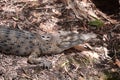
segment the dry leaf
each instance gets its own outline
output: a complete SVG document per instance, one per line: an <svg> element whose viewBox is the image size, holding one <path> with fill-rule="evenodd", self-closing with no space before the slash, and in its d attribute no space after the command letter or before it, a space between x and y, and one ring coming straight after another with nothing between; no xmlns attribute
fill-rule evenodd
<svg viewBox="0 0 120 80"><path fill-rule="evenodd" d="M118 59L116 59L115 62L115 63L120 69L120 60Z"/></svg>

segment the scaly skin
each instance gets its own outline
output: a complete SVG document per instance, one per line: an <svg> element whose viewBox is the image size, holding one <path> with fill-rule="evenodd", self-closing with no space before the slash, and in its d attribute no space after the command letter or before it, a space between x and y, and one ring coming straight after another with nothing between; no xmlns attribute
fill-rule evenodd
<svg viewBox="0 0 120 80"><path fill-rule="evenodd" d="M46 33L44 34L38 34L26 31L18 30L14 29L6 28L0 26L0 51L2 51L4 53L8 54L12 54L20 56L29 56L28 58L28 62L32 64L38 64L42 62L43 61L39 59L39 56L43 54L43 55L48 54L55 54L63 52L63 51L68 49L79 44L83 43L86 39L84 39L84 34L79 34L71 32L60 31L55 34L49 34L51 33L47 34ZM46 63L42 65L48 66L49 63Z"/></svg>

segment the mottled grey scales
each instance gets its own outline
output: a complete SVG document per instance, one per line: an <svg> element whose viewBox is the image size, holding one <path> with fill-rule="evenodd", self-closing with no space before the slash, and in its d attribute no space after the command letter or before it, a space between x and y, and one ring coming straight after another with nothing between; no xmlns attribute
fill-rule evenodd
<svg viewBox="0 0 120 80"><path fill-rule="evenodd" d="M7 28L3 27L0 26L0 51L7 54L12 54L22 56L29 56L28 58L28 62L32 64L37 64L41 63L41 59L40 61L39 57L42 53L43 55L48 54L55 54L63 52L65 50L82 43L87 39L90 39L95 37L90 37L86 38L84 35L86 34L81 34L75 33L68 31L69 32L64 31L60 31L54 34L50 33L39 34L35 33L34 33L27 31L16 29ZM45 65L47 65L46 63Z"/></svg>

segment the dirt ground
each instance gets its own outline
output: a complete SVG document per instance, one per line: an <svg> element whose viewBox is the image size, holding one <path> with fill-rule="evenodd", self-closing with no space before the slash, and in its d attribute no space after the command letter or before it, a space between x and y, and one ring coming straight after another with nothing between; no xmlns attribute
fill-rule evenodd
<svg viewBox="0 0 120 80"><path fill-rule="evenodd" d="M5 25L11 28L16 28L22 30L30 31L36 33L52 33L61 30L69 31L86 32L93 32L97 34L98 36L99 41L97 42L89 42L89 44L99 52L93 52L89 49L83 49L77 50L74 48L67 50L60 54L54 55L50 55L40 56L44 59L51 61L53 65L52 69L46 69L35 66L27 63L27 57L24 57L12 55L5 55L5 54L1 52L0 57L0 80L120 80L120 44L119 46L120 40L120 25L116 26L118 24L107 24L101 27L96 27L87 25L83 22L79 21L75 16L74 12L70 9L68 9L65 3L62 3L66 0L13 0L0 0L0 25ZM117 20L118 23L119 21L119 15L117 14L113 19ZM85 55L89 53L89 57ZM107 55L107 57L104 56Z"/></svg>

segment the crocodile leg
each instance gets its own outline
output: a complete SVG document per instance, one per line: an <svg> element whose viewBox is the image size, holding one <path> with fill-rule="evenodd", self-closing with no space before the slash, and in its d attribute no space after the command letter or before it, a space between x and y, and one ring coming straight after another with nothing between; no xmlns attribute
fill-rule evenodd
<svg viewBox="0 0 120 80"><path fill-rule="evenodd" d="M36 64L36 66L46 68L51 68L52 67L52 63L50 61L44 60L39 57L41 52L40 51L37 47L31 54L28 58L28 63L32 64Z"/></svg>

